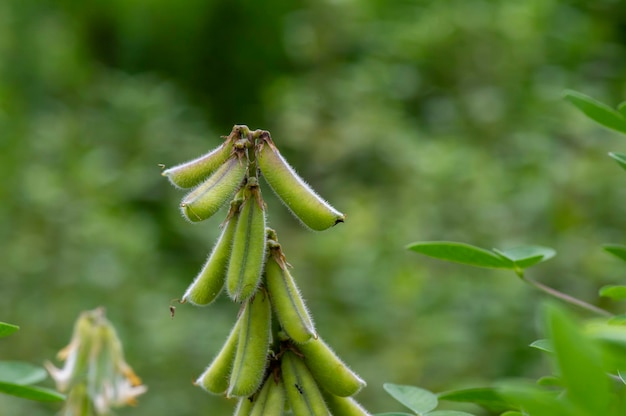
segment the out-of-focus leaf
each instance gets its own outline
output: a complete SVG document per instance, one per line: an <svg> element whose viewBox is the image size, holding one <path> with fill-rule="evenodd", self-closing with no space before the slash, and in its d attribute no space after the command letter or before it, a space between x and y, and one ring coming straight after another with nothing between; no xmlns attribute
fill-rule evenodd
<svg viewBox="0 0 626 416"><path fill-rule="evenodd" d="M595 339L608 342L619 345L626 348L626 327L621 325L616 325L605 322L592 321L586 324L584 328L586 334L587 334Z"/></svg>
<svg viewBox="0 0 626 416"><path fill-rule="evenodd" d="M425 242L416 242L408 245L407 248L413 251L442 260L450 261L473 266L492 268L497 268L512 269L514 263L485 249L463 243L442 241L429 241Z"/></svg>
<svg viewBox="0 0 626 416"><path fill-rule="evenodd" d="M550 341L551 340L544 339L540 339L535 341L530 344L530 347L538 349L547 352L551 353L555 351L554 350Z"/></svg>
<svg viewBox="0 0 626 416"><path fill-rule="evenodd" d="M565 90L565 98L591 119L606 127L625 133L626 133L626 120L623 114L600 102L586 95L576 91L570 90Z"/></svg>
<svg viewBox="0 0 626 416"><path fill-rule="evenodd" d="M43 380L47 377L46 371L42 368L25 362L9 361L0 361L0 382L6 382L23 385L33 384Z"/></svg>
<svg viewBox="0 0 626 416"><path fill-rule="evenodd" d="M559 400L558 392L548 391L531 382L515 381L508 381L499 384L503 397L522 408L526 414L534 416L566 416L577 415L580 413L574 413L571 403L564 400Z"/></svg>
<svg viewBox="0 0 626 416"><path fill-rule="evenodd" d="M622 245L606 244L602 246L604 250L613 255L621 259L622 260L626 261L626 246Z"/></svg>
<svg viewBox="0 0 626 416"><path fill-rule="evenodd" d="M19 330L19 326L14 325L2 322L0 322L0 338L5 337Z"/></svg>
<svg viewBox="0 0 626 416"><path fill-rule="evenodd" d="M518 267L524 269L543 261L545 261L555 256L556 252L554 249L540 246L528 245L530 246L522 246L506 250L492 249L495 253L500 255L513 262Z"/></svg>
<svg viewBox="0 0 626 416"><path fill-rule="evenodd" d="M537 380L537 384L541 386L552 387L562 387L562 384L559 378L554 376L546 376L542 377Z"/></svg>
<svg viewBox="0 0 626 416"><path fill-rule="evenodd" d="M27 399L32 400L46 402L65 401L65 396L53 390L45 388L33 386L26 386L14 383L0 382L0 393L3 393Z"/></svg>
<svg viewBox="0 0 626 416"><path fill-rule="evenodd" d="M609 156L615 160L623 169L626 169L626 154L613 152L609 152Z"/></svg>
<svg viewBox="0 0 626 416"><path fill-rule="evenodd" d="M602 287L599 291L600 296L608 297L614 300L619 300L626 299L626 286L616 285L608 285Z"/></svg>
<svg viewBox="0 0 626 416"><path fill-rule="evenodd" d="M481 406L493 411L501 411L511 409L512 406L501 396L495 388L485 387L487 388L475 388L455 390L441 393L437 396L441 400L460 402L473 403Z"/></svg>
<svg viewBox="0 0 626 416"><path fill-rule="evenodd" d="M622 314L620 315L613 316L609 318L608 317L607 323L611 324L612 325L626 325L626 315Z"/></svg>
<svg viewBox="0 0 626 416"><path fill-rule="evenodd" d="M516 411L508 411L503 413L499 416L525 416L521 413Z"/></svg>
<svg viewBox="0 0 626 416"><path fill-rule="evenodd" d="M380 413L373 415L376 416L414 416L413 414L405 413L393 412L389 412L391 413Z"/></svg>
<svg viewBox="0 0 626 416"><path fill-rule="evenodd" d="M461 411L451 410L435 410L437 411L430 412L425 415L428 416L476 416L473 414Z"/></svg>
<svg viewBox="0 0 626 416"><path fill-rule="evenodd" d="M419 415L422 415L431 411L436 408L438 404L438 400L436 395L430 391L413 386L405 385L400 385L389 383L385 383L383 386L386 391L399 402Z"/></svg>
<svg viewBox="0 0 626 416"><path fill-rule="evenodd" d="M598 344L582 332L573 321L561 308L550 305L546 310L546 322L555 353L554 355L563 384L567 391L567 396L573 405L591 415L603 415L608 414L608 409L611 402L611 391L612 387L603 367L601 352Z"/></svg>

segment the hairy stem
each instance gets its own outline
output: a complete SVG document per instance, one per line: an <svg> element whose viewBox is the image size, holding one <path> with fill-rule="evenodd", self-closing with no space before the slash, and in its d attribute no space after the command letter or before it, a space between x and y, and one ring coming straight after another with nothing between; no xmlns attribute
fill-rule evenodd
<svg viewBox="0 0 626 416"><path fill-rule="evenodd" d="M537 281L527 277L522 277L522 280L530 284L543 292L562 300L568 303L578 306L591 312L604 316L613 316L613 314L603 309L566 294L555 289L545 285Z"/></svg>

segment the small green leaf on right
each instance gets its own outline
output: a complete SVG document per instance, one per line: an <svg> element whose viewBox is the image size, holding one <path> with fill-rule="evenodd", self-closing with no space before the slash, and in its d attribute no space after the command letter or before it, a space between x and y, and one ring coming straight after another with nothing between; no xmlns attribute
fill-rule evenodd
<svg viewBox="0 0 626 416"><path fill-rule="evenodd" d="M616 130L626 134L626 119L623 114L615 110L607 105L579 92L571 90L565 90L565 98L588 117L600 124L608 128Z"/></svg>
<svg viewBox="0 0 626 416"><path fill-rule="evenodd" d="M436 395L430 391L413 386L407 385L400 385L389 383L385 383L383 386L388 393L399 402L419 415L423 415L435 409L439 403Z"/></svg>
<svg viewBox="0 0 626 416"><path fill-rule="evenodd" d="M550 259L556 255L556 251L552 248L532 245L527 245L505 250L493 249L494 252L513 262L519 268L524 269L532 266L536 264Z"/></svg>
<svg viewBox="0 0 626 416"><path fill-rule="evenodd" d="M463 243L444 241L426 241L412 243L407 246L408 249L440 260L455 262L467 265L490 268L512 269L514 264L510 261L486 249Z"/></svg>
<svg viewBox="0 0 626 416"><path fill-rule="evenodd" d="M608 155L616 161L622 168L626 170L626 154L613 152L609 152Z"/></svg>
<svg viewBox="0 0 626 416"><path fill-rule="evenodd" d="M554 349L550 340L546 339L540 339L531 343L530 346L531 347L545 352L552 353L554 352Z"/></svg>
<svg viewBox="0 0 626 416"><path fill-rule="evenodd" d="M599 295L601 296L610 298L614 300L622 300L626 299L626 286L616 285L607 285L602 287L599 291Z"/></svg>
<svg viewBox="0 0 626 416"><path fill-rule="evenodd" d="M601 247L605 250L605 251L611 254L624 261L626 261L626 246L622 245L610 244L606 244Z"/></svg>
<svg viewBox="0 0 626 416"><path fill-rule="evenodd" d="M0 322L0 338L3 337L10 335L18 330L19 330L19 326L2 322Z"/></svg>

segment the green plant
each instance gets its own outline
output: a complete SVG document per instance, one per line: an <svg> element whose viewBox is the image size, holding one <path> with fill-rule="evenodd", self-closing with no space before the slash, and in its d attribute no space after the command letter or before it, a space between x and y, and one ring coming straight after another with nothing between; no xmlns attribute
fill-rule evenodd
<svg viewBox="0 0 626 416"><path fill-rule="evenodd" d="M305 226L320 232L344 221L344 215L318 196L296 173L280 153L267 131L258 130L252 131L246 126L236 125L220 146L202 157L162 171L176 187L191 188L180 204L183 215L192 222L208 219L232 198L222 231L206 262L180 301L200 305L207 305L214 301L224 287L230 298L241 306L237 321L222 348L195 383L212 393L238 399L235 415L282 415L287 407L296 416L333 414L347 416L369 414L352 398L366 383L347 367L319 336L289 268L284 252L275 231L267 226L266 208L258 182L262 176L279 198Z"/></svg>
<svg viewBox="0 0 626 416"><path fill-rule="evenodd" d="M545 352L554 370L553 374L535 381L497 381L493 386L450 391L436 394L417 387L386 384L385 389L396 399L420 416L470 415L466 412L434 410L440 400L475 404L503 416L589 416L596 415L617 416L626 415L626 321L623 316L616 316L608 311L561 292L527 276L526 269L550 259L556 254L553 249L539 246L523 246L505 250L499 249L489 250L464 243L443 241L412 242L407 248L418 253L441 260L454 262L472 266L511 270L523 281L551 296L592 313L594 317L580 322L560 306L549 304L542 310L543 328L546 338L535 341L529 346ZM564 97L590 118L608 128L626 133L626 102L620 104L617 111L583 94L567 90ZM615 300L626 299L626 285L609 285L601 288L598 294ZM604 250L626 262L626 246L606 244ZM626 169L626 154L610 152L609 156L617 161L621 167ZM388 416L409 415L405 413L384 413Z"/></svg>
<svg viewBox="0 0 626 416"><path fill-rule="evenodd" d="M42 368L28 363L16 361L0 361L0 393L7 394L31 400L52 402L65 400L65 396L54 391L43 387L34 386L32 385L46 379L46 371ZM18 326L2 322L0 322L0 338L8 336L19 330Z"/></svg>

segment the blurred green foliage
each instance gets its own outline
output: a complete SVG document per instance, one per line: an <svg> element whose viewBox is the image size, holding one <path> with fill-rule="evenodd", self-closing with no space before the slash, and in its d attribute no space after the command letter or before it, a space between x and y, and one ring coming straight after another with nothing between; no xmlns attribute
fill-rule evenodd
<svg viewBox="0 0 626 416"><path fill-rule="evenodd" d="M605 154L620 149L619 135L596 126L560 98L563 89L572 88L614 106L626 97L626 11L618 0L525 0L516 2L495 0L266 2L234 1L105 1L0 1L0 294L0 318L20 325L23 330L0 345L0 358L38 363L51 358L65 343L78 312L102 305L124 341L127 358L150 389L135 409L122 409L119 414L229 414L233 405L190 384L220 347L235 319L236 309L226 298L205 309L180 306L172 320L167 306L186 289L214 243L221 217L194 226L181 219L177 207L180 196L159 174L158 163L172 165L210 150L235 122L269 130L284 155L321 194L349 216L346 223L324 233L308 233L268 194L271 224L276 230L322 336L370 385L357 397L371 412L392 411L395 402L382 391L383 382L418 385L434 390L480 385L497 377L540 374L543 364L538 354L525 346L535 339L535 309L541 294L495 272L442 264L412 254L402 248L411 241L444 239L505 248L528 243L554 247L560 255L531 273L537 279L594 303L598 286L623 282L623 265L600 251L600 243L623 243L623 173ZM49 415L59 407L0 396L0 407L9 414Z"/></svg>

